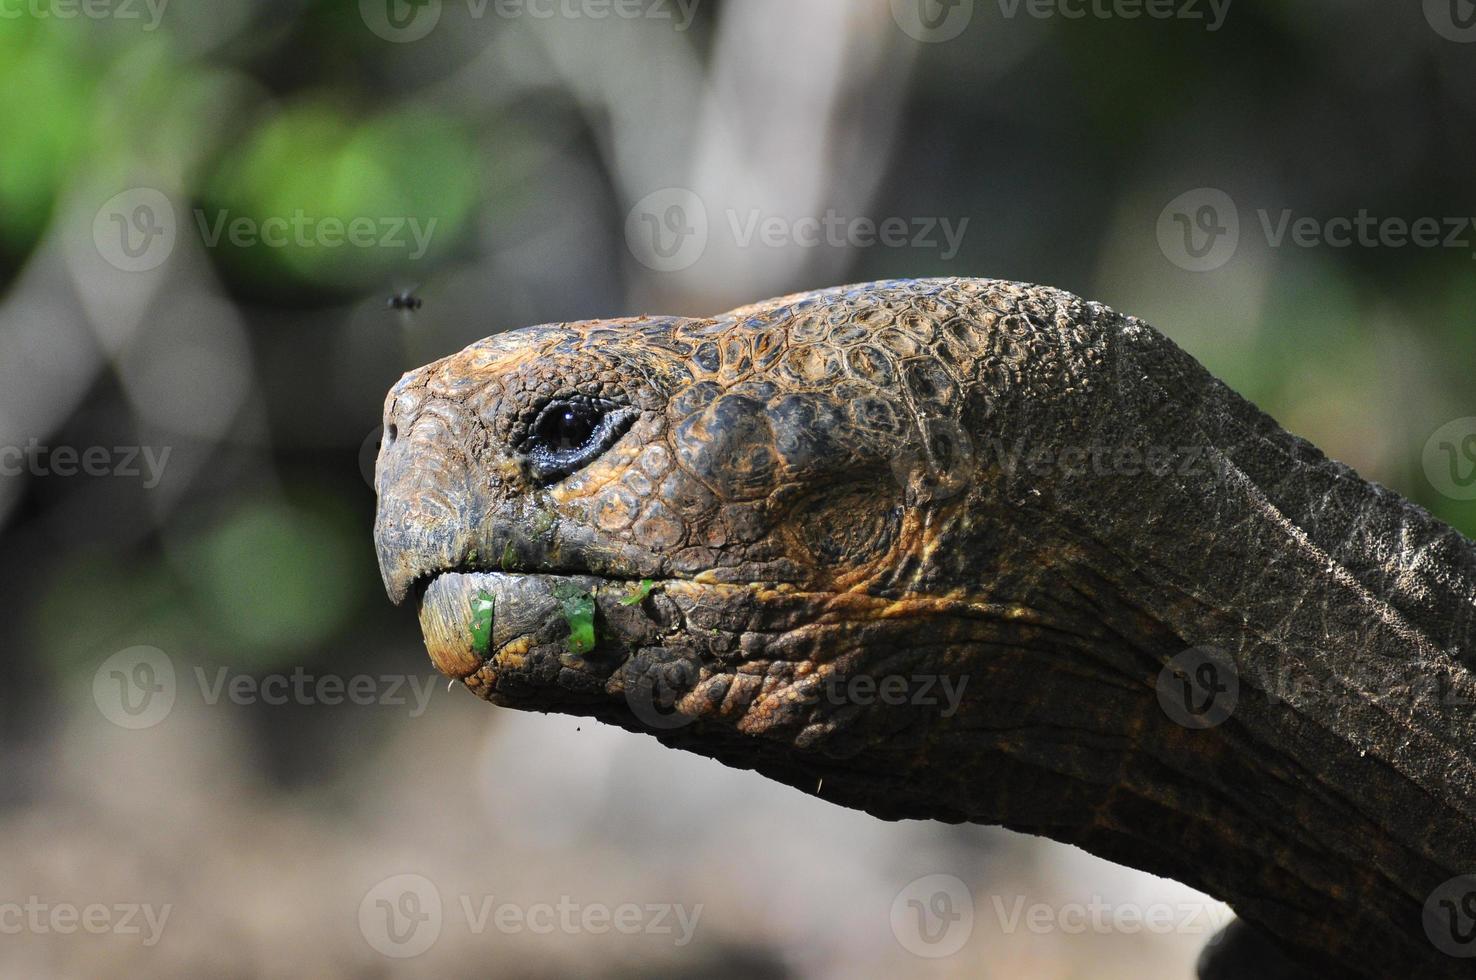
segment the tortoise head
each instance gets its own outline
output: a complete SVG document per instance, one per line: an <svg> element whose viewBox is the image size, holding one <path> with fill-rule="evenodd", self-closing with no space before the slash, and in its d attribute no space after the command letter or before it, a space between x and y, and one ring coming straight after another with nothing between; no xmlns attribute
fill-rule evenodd
<svg viewBox="0 0 1476 980"><path fill-rule="evenodd" d="M825 314L799 308L769 319L754 314L743 321L649 318L535 327L498 335L405 376L388 395L377 486L382 499L376 536L386 584L396 602L424 577L460 569L595 573L619 579L680 578L706 582L788 584L817 589L847 588L893 572L908 548L907 501L936 496L937 454L955 454L961 428L947 406L956 386L935 358L918 357L913 368L903 357L922 352L938 325L913 317L888 328L889 312L834 328ZM911 450L919 424L931 434L931 458ZM898 390L903 377L933 400L907 399Z"/></svg>
<svg viewBox="0 0 1476 980"><path fill-rule="evenodd" d="M836 291L777 300L715 319L643 318L541 326L503 333L405 376L388 395L377 477L376 543L385 584L394 601L416 597L428 648L438 668L496 704L590 715L675 740L701 739L704 754L733 757L753 735L771 736L790 749L847 757L883 741L905 752L898 730L927 731L929 716L959 710L962 680L979 642L1014 642L1033 626L1026 610L988 603L968 540L1002 541L972 504L990 488L967 433L982 431L996 398L981 395L990 377L979 366L995 315L980 313L972 283L954 290ZM819 770L809 760L776 778L812 781Z"/></svg>

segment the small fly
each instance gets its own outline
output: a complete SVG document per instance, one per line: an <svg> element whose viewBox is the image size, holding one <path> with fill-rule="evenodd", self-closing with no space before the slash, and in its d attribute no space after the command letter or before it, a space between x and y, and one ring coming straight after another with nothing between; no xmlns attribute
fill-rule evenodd
<svg viewBox="0 0 1476 980"><path fill-rule="evenodd" d="M419 283L404 289L399 282L392 282L390 286L393 291L386 300L383 309L385 313L393 314L398 322L400 338L407 364L413 365L421 362L417 357L415 337L417 332L416 325L412 322L414 314L422 308L423 300L416 294L420 288Z"/></svg>
<svg viewBox="0 0 1476 980"><path fill-rule="evenodd" d="M414 295L420 286L416 286L393 294L386 301L386 310L409 312L419 310L423 304L422 299Z"/></svg>

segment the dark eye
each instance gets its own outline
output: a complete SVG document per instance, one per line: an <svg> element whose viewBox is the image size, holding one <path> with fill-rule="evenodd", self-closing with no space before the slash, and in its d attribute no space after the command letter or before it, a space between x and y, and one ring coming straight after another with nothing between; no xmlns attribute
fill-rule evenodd
<svg viewBox="0 0 1476 980"><path fill-rule="evenodd" d="M528 457L533 476L540 481L551 481L569 475L597 458L627 431L638 415L634 409L598 399L569 398L551 401L537 414L522 448Z"/></svg>
<svg viewBox="0 0 1476 980"><path fill-rule="evenodd" d="M571 404L556 407L551 411L546 411L539 419L534 432L536 443L554 452L562 452L581 448L589 442L603 416L603 412L592 406Z"/></svg>

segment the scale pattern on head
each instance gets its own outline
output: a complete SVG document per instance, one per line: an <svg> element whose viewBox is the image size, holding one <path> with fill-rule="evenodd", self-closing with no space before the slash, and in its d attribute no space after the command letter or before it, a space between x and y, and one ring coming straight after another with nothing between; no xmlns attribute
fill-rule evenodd
<svg viewBox="0 0 1476 980"><path fill-rule="evenodd" d="M382 509L378 531L386 583L398 599L415 579L455 567L584 572L622 578L653 576L724 582L792 583L809 589L890 588L915 571L929 543L921 506L962 496L977 487L973 439L1006 392L1020 387L1023 372L1060 369L1060 357L1024 355L1043 335L1089 323L1078 299L1051 289L985 280L890 281L789 296L710 319L647 317L540 326L494 336L402 378L387 400L380 489L393 482L400 507ZM598 436L572 464L550 465L551 414L573 421L573 443L588 433Z"/></svg>

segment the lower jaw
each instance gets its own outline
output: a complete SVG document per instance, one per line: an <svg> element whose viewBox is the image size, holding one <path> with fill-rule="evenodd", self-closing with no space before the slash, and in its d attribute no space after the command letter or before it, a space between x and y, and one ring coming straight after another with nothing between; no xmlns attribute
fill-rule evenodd
<svg viewBox="0 0 1476 980"><path fill-rule="evenodd" d="M856 593L818 593L762 583L726 584L677 579L632 581L591 575L447 571L431 580L420 597L419 616L428 652L438 670L494 705L602 717L628 727L667 727L665 718L641 714L653 677L664 696L749 673L737 696L709 706L714 717L745 712L741 704L757 695L747 681L760 678L772 663L812 661L811 668L824 671L827 660L869 647L889 656L907 647L898 631L918 628L918 619L935 619L930 635L938 639L981 626L952 600L892 600ZM582 607L582 622L593 626L593 637L571 628L570 603ZM752 660L764 667L757 672L745 669Z"/></svg>
<svg viewBox="0 0 1476 980"><path fill-rule="evenodd" d="M419 619L429 656L439 671L451 679L464 680L506 659L511 667L534 647L562 640L571 653L575 650L569 619L565 616L562 596L583 595L594 597L626 584L592 576L523 574L484 572L448 572L438 576L428 584L420 601Z"/></svg>

